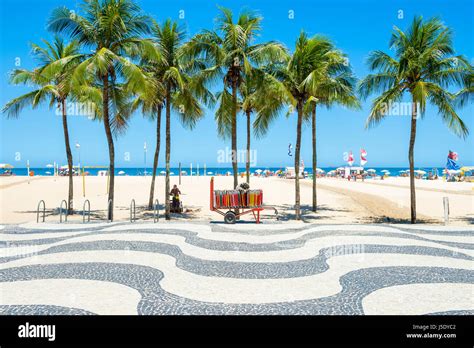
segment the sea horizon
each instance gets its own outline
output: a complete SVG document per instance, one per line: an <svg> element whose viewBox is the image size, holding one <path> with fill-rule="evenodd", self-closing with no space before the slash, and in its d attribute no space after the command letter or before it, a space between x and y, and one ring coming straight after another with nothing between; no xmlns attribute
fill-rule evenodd
<svg viewBox="0 0 474 348"><path fill-rule="evenodd" d="M205 167L200 166L199 169L194 167L180 167L184 175L190 175L191 170L194 175L198 175L199 170L199 176L220 175L225 175L233 172L232 167ZM142 176L145 171L147 176L152 176L152 167L115 167L115 174L121 176ZM383 174L382 170L389 170L391 176L399 175L400 171L405 171L409 167L373 166L362 166L366 169L374 169L377 175ZM37 167L30 167L29 169L34 175L49 176L53 175L53 168ZM272 172L279 170L285 170L286 166L258 166L250 168L251 174L256 174L258 170L263 171L268 170ZM428 173L436 169L440 175L445 168L438 166L417 166L414 170L422 170ZM95 168L88 168L85 165L85 171L92 176L98 175L98 171L107 170L108 166L90 166ZM17 167L12 169L12 173L17 176L27 176L27 167ZM326 172L326 173L337 168L346 166L342 165L340 166L327 166L318 167ZM166 167L158 167L155 175L164 175ZM171 175L179 175L179 167L170 167ZM305 172L312 174L312 167L305 167ZM238 172L245 173L245 167L239 167ZM357 164L351 167L359 167Z"/></svg>

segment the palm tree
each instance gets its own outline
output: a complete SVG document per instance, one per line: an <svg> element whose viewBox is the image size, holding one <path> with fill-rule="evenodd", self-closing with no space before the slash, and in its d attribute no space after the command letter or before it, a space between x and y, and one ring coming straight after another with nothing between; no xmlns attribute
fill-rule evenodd
<svg viewBox="0 0 474 348"><path fill-rule="evenodd" d="M316 110L318 105L329 107L335 104L339 104L348 107L355 108L359 108L360 104L354 93L355 79L352 73L346 56L340 51L336 49L331 41L324 37L318 36L311 40L320 42L315 45L320 51L314 53L313 70L304 83L309 91L310 95L305 107L306 119L311 123L312 135L312 211L317 212L317 194L316 183L317 175L316 120Z"/></svg>
<svg viewBox="0 0 474 348"><path fill-rule="evenodd" d="M64 33L77 40L85 47L91 48L92 53L75 70L73 77L73 82L81 91L83 100L88 100L99 106L97 110L97 117L103 122L109 150L109 176L108 201L111 206L108 213L108 219L113 221L115 155L114 142L114 135L123 130L130 112L130 105L128 101L131 93L145 95L152 90L146 76L140 68L133 64L128 56L136 56L140 52L144 55L152 55L156 53L151 42L140 38L141 34L149 32L150 26L150 19L141 13L141 9L131 0L85 0L82 6L83 16L71 11L65 7L61 7L54 10L48 24L48 28L55 32Z"/></svg>
<svg viewBox="0 0 474 348"><path fill-rule="evenodd" d="M154 154L152 178L150 189L148 205L148 209L153 209L154 201L154 196L156 176L156 172L158 167L158 163L161 140L161 122L163 106L163 92L161 67L153 61L144 61L140 66L148 75L148 79L152 80L152 86L157 89L147 97L151 99L144 99L139 96L132 102L132 110L134 111L141 107L142 114L147 117L152 121L156 121L156 145Z"/></svg>
<svg viewBox="0 0 474 348"><path fill-rule="evenodd" d="M83 57L79 52L79 47L78 42L74 41L67 44L60 38L56 37L52 43L44 40L45 48L35 44L32 45L34 56L41 62L41 66L31 71L20 69L14 70L11 75L11 83L16 84L23 84L34 85L37 89L13 99L4 106L2 112L7 113L7 117L18 117L20 112L25 106L30 105L35 108L43 101L49 100L49 107L56 105L61 112L67 160L69 173L68 198L67 214L73 214L73 159L70 145L66 104L73 94L71 90L71 75L73 70Z"/></svg>
<svg viewBox="0 0 474 348"><path fill-rule="evenodd" d="M255 77L248 77L246 81L241 84L240 89L240 93L242 97L240 108L245 115L246 119L246 140L247 138L246 147L246 182L249 183L250 181L250 159L251 137L251 114L257 110L258 106L257 93L257 89L262 87L262 85L259 86L257 81Z"/></svg>
<svg viewBox="0 0 474 348"><path fill-rule="evenodd" d="M185 52L186 47L183 43L185 38L185 31L178 27L177 23L166 20L161 27L157 23L153 27L153 40L159 53L159 60L156 61L158 69L156 75L164 89L164 97L163 102L165 107L166 127L166 145L165 154L166 168L165 191L165 219L170 220L170 205L169 201L170 185L170 162L171 134L170 130L171 124L171 110L172 106L177 112L183 125L192 128L195 124L203 115L203 111L199 102L200 99L207 103L212 101L212 96L204 84L205 80L199 73L203 65L199 59L195 59Z"/></svg>
<svg viewBox="0 0 474 348"><path fill-rule="evenodd" d="M390 42L390 49L394 50L394 57L381 51L375 51L370 54L368 62L370 69L377 71L363 79L359 86L359 92L364 97L377 92L381 93L373 102L371 111L366 124L369 127L377 124L385 118L389 111L387 106L394 102L400 102L406 93L411 97L411 107L409 153L410 179L411 223L416 223L416 205L414 171L414 149L418 116L423 117L428 100L437 107L439 114L450 130L459 136L464 137L468 135L467 127L455 111L454 103L454 95L447 89L452 85L465 86L469 76L472 72L472 67L464 57L454 55L451 30L447 27L437 18L430 19L425 22L421 16L414 18L408 30L404 32L398 28L394 28Z"/></svg>
<svg viewBox="0 0 474 348"><path fill-rule="evenodd" d="M270 93L267 102L267 106L260 111L255 122L255 126L259 134L264 134L273 120L277 117L284 103L290 105L290 113L296 108L297 115L296 142L294 158L295 172L295 217L298 221L301 217L299 176L302 123L307 119L310 105L315 102L329 104L335 101L338 90L344 89L346 94L350 92L351 79L345 66L337 59L330 60L331 64L328 64L328 56L337 56L341 55L333 50L333 46L330 41L320 36L309 38L305 32L302 32L296 42L295 50L285 64L277 64L270 68L274 80L267 89ZM334 77L340 76L337 82L323 80L328 75ZM313 141L313 154L315 154L314 143Z"/></svg>
<svg viewBox="0 0 474 348"><path fill-rule="evenodd" d="M214 32L207 30L195 36L187 45L188 54L195 57L201 56L209 65L203 73L209 79L215 79L219 76L223 76L223 91L217 95L219 104L216 114L219 133L224 134L226 128L230 128L232 155L232 163L235 188L238 184L237 141L237 128L238 96L240 86L245 80L246 76L250 75L253 68L265 62L281 60L285 54L285 50L281 44L274 42L269 42L261 44L254 44L255 39L261 29L262 17L251 11L244 11L240 13L238 19L234 22L232 11L225 8L220 8L221 13L217 19L217 28Z"/></svg>

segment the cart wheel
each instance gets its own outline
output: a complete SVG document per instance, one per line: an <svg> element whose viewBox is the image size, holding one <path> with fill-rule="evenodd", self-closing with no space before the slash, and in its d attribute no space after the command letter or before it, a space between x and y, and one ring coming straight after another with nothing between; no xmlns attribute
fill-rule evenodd
<svg viewBox="0 0 474 348"><path fill-rule="evenodd" d="M236 220L236 214L234 212L230 211L229 211L225 214L224 219L225 223L230 224L234 224Z"/></svg>

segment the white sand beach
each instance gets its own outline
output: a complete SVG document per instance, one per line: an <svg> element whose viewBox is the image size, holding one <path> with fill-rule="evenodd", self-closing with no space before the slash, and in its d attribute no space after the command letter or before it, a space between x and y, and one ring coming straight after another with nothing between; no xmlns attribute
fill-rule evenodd
<svg viewBox="0 0 474 348"><path fill-rule="evenodd" d="M301 191L301 202L304 212L303 220L327 224L338 223L406 222L409 218L409 178L394 177L383 180L370 180L354 182L335 178L318 178L318 213L311 212L311 179L302 180ZM1 208L0 223L4 224L36 221L36 211L39 200L43 199L46 204L46 221L53 222L59 221L58 209L62 200L67 198L67 177L37 177L14 176L0 178L0 198ZM450 206L450 225L469 225L474 223L474 187L472 183L450 183L439 180L434 181L416 180L417 192L417 209L420 222L435 224L443 224L443 197L448 197ZM129 209L131 200L135 198L138 219L152 220L152 212L145 209L148 199L151 177L127 176L117 176L115 187L115 220L129 220ZM195 177L183 176L180 187L185 211L184 215L173 215L173 218L183 220L222 221L222 216L209 210L209 185L210 177ZM293 222L294 180L271 177L267 178L251 177L251 188L263 189L264 195L264 204L278 208L281 222ZM107 177L85 176L85 197L83 196L82 177L74 177L74 209L81 212L85 198L91 202L91 220L105 219L107 200ZM164 177L158 175L155 193L161 204L161 214L163 213ZM233 177L215 177L215 189L231 189ZM82 221L82 214L76 214L69 217L68 221ZM273 219L273 211L267 210L263 219ZM171 185L178 184L178 177L171 176ZM252 215L245 215L242 220L253 220Z"/></svg>

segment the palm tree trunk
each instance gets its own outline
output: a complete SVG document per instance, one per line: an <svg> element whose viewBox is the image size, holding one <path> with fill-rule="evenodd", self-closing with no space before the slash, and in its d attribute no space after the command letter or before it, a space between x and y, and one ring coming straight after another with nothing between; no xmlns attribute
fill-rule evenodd
<svg viewBox="0 0 474 348"><path fill-rule="evenodd" d="M69 179L68 190L68 205L67 214L69 215L73 213L73 160L70 145L68 127L67 121L66 106L66 99L61 100L62 116L64 136L69 173L68 174Z"/></svg>
<svg viewBox="0 0 474 348"><path fill-rule="evenodd" d="M233 108L232 113L231 128L232 156L232 162L234 182L234 188L238 187L238 176L237 153L237 87L236 83L232 83L232 100Z"/></svg>
<svg viewBox="0 0 474 348"><path fill-rule="evenodd" d="M157 109L157 118L156 139L156 147L154 156L153 169L152 179L151 183L149 199L148 209L153 209L154 192L155 184L156 173L157 169L159 156L160 146L160 136L161 120L161 116L162 106L160 105Z"/></svg>
<svg viewBox="0 0 474 348"><path fill-rule="evenodd" d="M249 111L246 112L247 120L247 147L246 166L246 182L249 183L250 181L250 152L251 132L251 127L250 120L251 112Z"/></svg>
<svg viewBox="0 0 474 348"><path fill-rule="evenodd" d="M303 113L303 104L301 100L299 100L297 106L298 119L297 120L297 135L295 153L295 212L295 216L296 220L301 220L300 205L300 194L299 171L300 159L301 137L301 133Z"/></svg>
<svg viewBox="0 0 474 348"><path fill-rule="evenodd" d="M167 87L166 98L166 147L165 151L166 151L165 155L166 167L165 190L165 219L170 221L170 204L169 200L170 188L170 115L171 111L170 107L171 99L171 88L169 83Z"/></svg>
<svg viewBox="0 0 474 348"><path fill-rule="evenodd" d="M312 184L312 211L315 212L317 211L317 199L316 178L317 174L316 170L317 166L317 162L316 141L316 104L315 104L312 111L312 166L313 177Z"/></svg>
<svg viewBox="0 0 474 348"><path fill-rule="evenodd" d="M108 213L108 219L113 222L114 193L114 172L115 168L114 161L115 158L113 137L110 124L109 113L109 78L107 73L103 78L103 121L107 140L109 152L109 174L108 201L107 205ZM111 208L109 212L109 202L111 202Z"/></svg>
<svg viewBox="0 0 474 348"><path fill-rule="evenodd" d="M412 107L411 128L409 148L410 184L410 190L411 212L411 223L414 224L416 223L416 197L415 188L414 165L414 149L416 134L417 109L417 106L415 102L416 101L412 101Z"/></svg>

